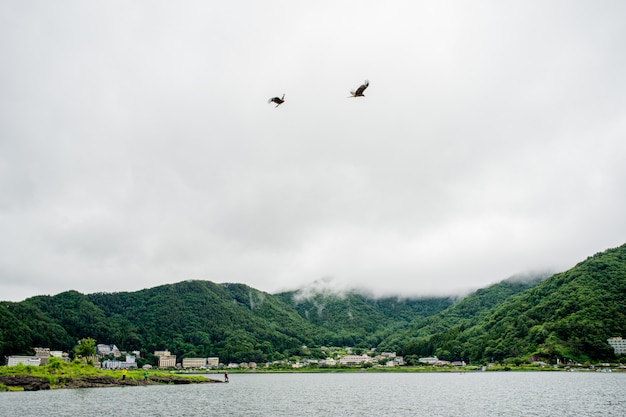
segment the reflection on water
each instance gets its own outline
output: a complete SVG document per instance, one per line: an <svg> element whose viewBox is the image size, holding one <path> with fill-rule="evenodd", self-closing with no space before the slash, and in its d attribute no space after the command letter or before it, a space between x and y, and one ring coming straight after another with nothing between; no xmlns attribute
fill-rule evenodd
<svg viewBox="0 0 626 417"><path fill-rule="evenodd" d="M536 416L548 417L581 416L626 416L626 373L603 374L593 373L533 372L525 373L503 372L499 373L379 373L277 374L231 374L230 384L219 384L100 388L30 392L0 393L0 416L82 416L168 416L306 416L310 417L343 416L448 416L452 417L495 416L519 417Z"/></svg>

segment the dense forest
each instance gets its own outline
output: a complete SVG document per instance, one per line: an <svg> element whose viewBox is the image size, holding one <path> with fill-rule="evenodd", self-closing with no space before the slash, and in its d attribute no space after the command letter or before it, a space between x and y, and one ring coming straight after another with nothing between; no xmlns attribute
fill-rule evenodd
<svg viewBox="0 0 626 417"><path fill-rule="evenodd" d="M419 321L412 329L403 335L406 341L400 350L404 355L438 355L443 358L462 358L475 362L511 360L519 360L531 357L547 360L565 359L579 361L610 359L615 357L607 341L609 337L626 336L626 244L618 248L599 253L565 272L557 274L524 291L508 296L494 304L476 308L484 297L495 290L501 292L500 284L473 294L439 315Z"/></svg>
<svg viewBox="0 0 626 417"><path fill-rule="evenodd" d="M357 294L315 296L311 299L301 300L296 292L271 295L242 284L217 284L206 281L187 281L134 292L83 294L71 290L54 296L36 296L18 303L0 302L0 355L30 353L33 346L45 346L70 352L78 340L85 337L94 338L98 343L115 344L122 350L140 350L143 356L154 361L150 354L156 350L168 349L179 358L218 356L224 360L265 362L302 354L322 356L321 346L336 346L373 347L394 329L406 328L415 317L439 312L452 304L451 299L376 299ZM318 307L315 313L309 314L309 309L314 301Z"/></svg>
<svg viewBox="0 0 626 417"><path fill-rule="evenodd" d="M84 294L69 291L53 296L36 296L20 302L0 302L0 356L32 353L31 347L41 346L71 352L79 339L90 337L100 343L115 344L122 350L139 350L146 361L154 363L153 351L168 349L179 358L218 356L224 361L246 361L264 362L297 356L324 357L322 346L349 346L357 348L396 351L408 358L435 355L443 359L483 363L489 361L523 361L532 358L547 360L568 359L576 361L614 359L613 351L606 342L607 337L626 336L626 245L594 255L565 272L550 276L524 280L509 279L460 298L377 298L355 292L340 294L306 294L302 291L268 294L242 284L218 284L207 281L188 281L132 292Z"/></svg>

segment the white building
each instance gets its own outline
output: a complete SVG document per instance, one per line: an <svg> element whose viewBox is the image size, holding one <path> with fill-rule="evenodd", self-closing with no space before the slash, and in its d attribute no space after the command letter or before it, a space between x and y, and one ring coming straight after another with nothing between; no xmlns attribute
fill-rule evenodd
<svg viewBox="0 0 626 417"><path fill-rule="evenodd" d="M626 353L626 339L622 339L622 337L614 337L607 339L607 341L612 348L614 349L614 353L617 355L625 355Z"/></svg>
<svg viewBox="0 0 626 417"><path fill-rule="evenodd" d="M103 369L124 369L137 368L136 360L135 356L126 354L126 361L112 360L105 360L101 365Z"/></svg>
<svg viewBox="0 0 626 417"><path fill-rule="evenodd" d="M15 366L21 364L28 366L40 366L41 362L41 358L33 356L9 356L7 359L7 366Z"/></svg>
<svg viewBox="0 0 626 417"><path fill-rule="evenodd" d="M343 365L359 365L365 363L371 362L371 358L366 354L362 354L364 355L346 355L342 357L339 359L339 363Z"/></svg>
<svg viewBox="0 0 626 417"><path fill-rule="evenodd" d="M182 361L182 367L185 368L202 368L206 367L207 363L207 362L206 358L183 358Z"/></svg>
<svg viewBox="0 0 626 417"><path fill-rule="evenodd" d="M153 356L157 356L159 358L158 363L158 367L161 368L176 367L176 355L171 355L168 349L161 351L155 351Z"/></svg>
<svg viewBox="0 0 626 417"><path fill-rule="evenodd" d="M163 368L176 367L176 357L175 355L171 355L169 356L161 356L159 357L158 366L159 368Z"/></svg>

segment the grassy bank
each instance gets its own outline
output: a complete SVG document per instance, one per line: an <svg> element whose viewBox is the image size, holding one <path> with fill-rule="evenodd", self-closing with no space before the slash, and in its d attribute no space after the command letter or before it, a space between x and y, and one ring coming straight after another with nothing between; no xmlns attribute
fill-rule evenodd
<svg viewBox="0 0 626 417"><path fill-rule="evenodd" d="M20 365L8 367L4 366L0 367L0 377L33 377L47 381L51 389L75 386L76 381L92 381L100 379L104 379L113 383L122 382L123 376L123 370L105 370L77 362L67 363L52 357L50 361L46 366L28 366ZM127 371L123 385L133 385L159 383L167 383L172 377L172 373L163 371L149 371L146 380L146 371L137 369ZM208 382L204 376L190 376L176 376L176 378L184 378L192 382ZM14 387L0 383L0 391L23 390L18 386Z"/></svg>

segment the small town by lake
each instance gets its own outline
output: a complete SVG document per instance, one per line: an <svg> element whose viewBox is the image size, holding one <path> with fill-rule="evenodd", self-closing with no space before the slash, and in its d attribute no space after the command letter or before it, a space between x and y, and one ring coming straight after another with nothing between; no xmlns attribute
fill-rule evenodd
<svg viewBox="0 0 626 417"><path fill-rule="evenodd" d="M52 390L29 392L10 392L1 394L0 415L25 417L36 416L100 416L104 415L149 416L305 416L311 417L332 416L444 416L449 417L498 416L517 417L540 416L544 417L583 416L623 416L626 411L626 372L473 372L415 373L340 372L336 373L243 373L231 374L229 384L155 385L148 386Z"/></svg>

